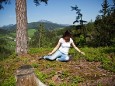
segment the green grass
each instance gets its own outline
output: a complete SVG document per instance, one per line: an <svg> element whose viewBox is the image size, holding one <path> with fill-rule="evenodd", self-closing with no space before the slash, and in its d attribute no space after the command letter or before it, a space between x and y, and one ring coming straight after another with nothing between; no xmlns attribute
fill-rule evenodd
<svg viewBox="0 0 115 86"><path fill-rule="evenodd" d="M28 33L29 37L33 37L35 31L36 33L36 30L34 29L28 29Z"/></svg>
<svg viewBox="0 0 115 86"><path fill-rule="evenodd" d="M97 48L87 47L83 47L85 48L80 48L80 50L85 52L86 55L84 56L80 54L74 49L73 48L70 50L70 54L71 54L73 58L72 61L66 63L64 62L50 61L42 60L38 61L36 57L37 55L37 57L41 56L46 55L53 49L51 48L30 48L29 51L29 55L28 55L21 57L16 57L16 55L14 54L10 55L9 57L5 59L0 61L0 86L15 86L16 81L15 80L15 73L16 69L20 67L23 63L23 65L27 64L32 66L34 68L35 72L35 73L40 80L45 83L49 85L49 86L78 86L78 84L84 82L88 79L88 80L92 79L91 80L95 79L93 80L97 79L95 77L94 79L93 73L95 73L97 74L97 78L100 77L100 74L93 68L96 71L91 73L92 76L88 76L84 75L84 71L81 72L80 70L84 70L82 68L79 70L72 67L76 66L75 67L80 64L79 61L83 59L87 60L87 62L100 62L101 64L100 68L108 71L113 72L115 73L115 48L113 47L101 47ZM57 85L56 84L53 80L52 82L52 77L56 76L54 75L58 75L61 80L61 82ZM85 70L87 71L89 71L89 69ZM102 85L100 84L98 84L98 86ZM90 79L87 78L90 77ZM77 72L78 74L75 73Z"/></svg>
<svg viewBox="0 0 115 86"><path fill-rule="evenodd" d="M113 47L103 47L105 48L101 47L99 48L84 48L83 51L87 53L86 54L85 58L89 61L101 62L102 63L102 67L107 70L109 70L113 72L115 72L115 48Z"/></svg>
<svg viewBox="0 0 115 86"><path fill-rule="evenodd" d="M13 32L8 35L11 36L15 38L16 36L16 32Z"/></svg>
<svg viewBox="0 0 115 86"><path fill-rule="evenodd" d="M15 86L16 84L15 77L13 76L11 76L5 80L1 85L0 83L0 86Z"/></svg>
<svg viewBox="0 0 115 86"><path fill-rule="evenodd" d="M104 47L94 48L90 47L92 48L84 47L86 48L81 48L81 51L85 52L86 55L84 56L78 53L75 49L71 49L70 51L70 55L71 53L72 57L75 57L72 59L77 60L81 58L82 60L83 58L90 62L94 61L97 62L101 62L102 63L102 67L107 70L109 70L113 72L115 72L115 48L113 47ZM46 55L46 54L53 49L50 48L45 48L47 49L41 48L42 49L35 48L31 48L29 52L31 54L40 54L40 56Z"/></svg>
<svg viewBox="0 0 115 86"><path fill-rule="evenodd" d="M16 36L16 32L11 32L11 33L4 35L5 34L0 34L0 37L11 37L15 38ZM28 36L31 37L35 34L33 33L36 32L36 29L28 29Z"/></svg>

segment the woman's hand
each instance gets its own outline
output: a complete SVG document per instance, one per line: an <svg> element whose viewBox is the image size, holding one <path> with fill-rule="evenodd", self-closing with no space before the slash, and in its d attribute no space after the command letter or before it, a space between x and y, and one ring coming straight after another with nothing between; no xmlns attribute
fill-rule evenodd
<svg viewBox="0 0 115 86"><path fill-rule="evenodd" d="M76 46L73 41L72 45L77 51L83 55L85 55L85 53L80 51L80 49L76 47Z"/></svg>
<svg viewBox="0 0 115 86"><path fill-rule="evenodd" d="M83 55L85 55L85 53L83 52L79 52Z"/></svg>
<svg viewBox="0 0 115 86"><path fill-rule="evenodd" d="M53 54L51 52L47 54L49 55L49 56Z"/></svg>

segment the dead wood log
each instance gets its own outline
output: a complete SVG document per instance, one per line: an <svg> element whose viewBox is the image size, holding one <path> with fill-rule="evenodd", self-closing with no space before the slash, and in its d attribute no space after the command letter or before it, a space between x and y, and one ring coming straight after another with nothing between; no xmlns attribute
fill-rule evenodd
<svg viewBox="0 0 115 86"><path fill-rule="evenodd" d="M32 66L28 65L24 65L24 66L19 67L16 72L16 86L47 86L39 80L36 76L34 72L34 68L33 70Z"/></svg>

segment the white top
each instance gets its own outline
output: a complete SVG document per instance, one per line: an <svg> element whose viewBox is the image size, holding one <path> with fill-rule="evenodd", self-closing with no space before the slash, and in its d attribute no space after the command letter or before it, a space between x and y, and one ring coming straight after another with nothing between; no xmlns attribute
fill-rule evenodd
<svg viewBox="0 0 115 86"><path fill-rule="evenodd" d="M59 41L61 44L60 48L59 49L62 53L67 54L68 54L71 44L72 42L73 44L73 41L71 37L69 42L67 42L62 38L60 38Z"/></svg>

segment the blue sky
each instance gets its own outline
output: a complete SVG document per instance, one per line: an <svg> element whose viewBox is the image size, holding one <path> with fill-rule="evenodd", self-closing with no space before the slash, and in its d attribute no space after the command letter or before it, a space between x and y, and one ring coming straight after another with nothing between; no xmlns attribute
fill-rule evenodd
<svg viewBox="0 0 115 86"><path fill-rule="evenodd" d="M103 1L104 0L49 0L47 5L44 3L40 3L42 4L36 7L34 3L33 4L33 0L27 0L27 12L28 22L35 22L41 20L47 20L55 23L62 24L72 24L76 17L76 13L75 11L71 11L71 6L73 6L77 5L80 10L81 8L81 12L83 15L83 20L85 20L89 22L90 20L91 22L91 19L94 21L96 17L99 13L100 8L101 10L101 5ZM4 9L0 10L0 26L2 26L12 24L16 24L16 20L15 7L15 0L11 0L11 4L5 5L4 4ZM112 1L112 0L108 0L110 4Z"/></svg>

